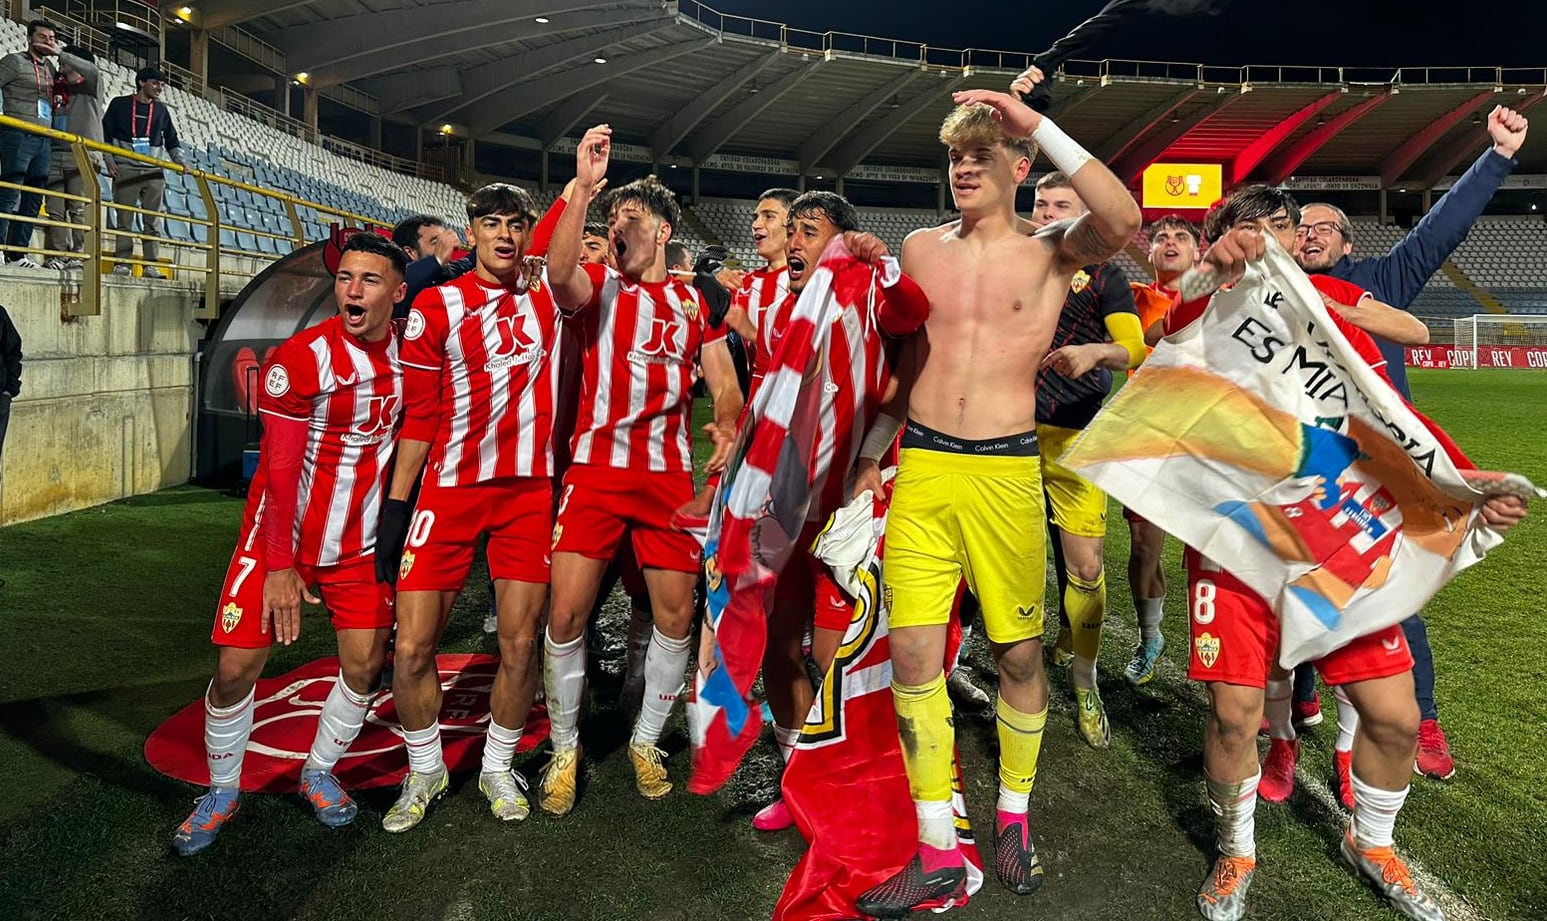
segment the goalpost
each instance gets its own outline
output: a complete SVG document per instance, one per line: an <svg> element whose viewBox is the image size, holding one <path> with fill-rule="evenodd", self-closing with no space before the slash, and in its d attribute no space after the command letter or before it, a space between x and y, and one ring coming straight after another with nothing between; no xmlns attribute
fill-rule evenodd
<svg viewBox="0 0 1547 921"><path fill-rule="evenodd" d="M1452 367L1481 368L1496 367L1547 368L1547 315L1537 316L1509 314L1481 314L1454 320L1455 346L1452 361Z"/></svg>

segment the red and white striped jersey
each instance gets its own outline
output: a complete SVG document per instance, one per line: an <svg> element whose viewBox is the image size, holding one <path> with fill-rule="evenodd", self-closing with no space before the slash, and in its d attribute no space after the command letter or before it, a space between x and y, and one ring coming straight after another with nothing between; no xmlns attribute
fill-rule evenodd
<svg viewBox="0 0 1547 921"><path fill-rule="evenodd" d="M546 477L552 475L552 428L557 386L553 365L558 313L544 277L523 294L485 283L472 271L443 286L426 290L417 298L407 320L402 351L407 408L403 437L431 443L425 476L446 487L478 483L501 477Z"/></svg>
<svg viewBox="0 0 1547 921"><path fill-rule="evenodd" d="M632 284L610 266L583 265L593 284L593 298L568 320L580 331L583 362L582 385L572 462L640 471L681 472L692 470L690 413L695 359L703 346L723 339L724 331L710 328L697 290L679 281Z"/></svg>
<svg viewBox="0 0 1547 921"><path fill-rule="evenodd" d="M812 445L811 471L826 471L813 482L808 521L824 521L845 503L847 482L866 432L875 420L894 374L898 341L883 335L883 314L889 307L882 290L883 272L871 268L868 287L849 280L865 278L862 273L845 273L833 291L842 309L831 324L819 379L823 387L819 404L817 433ZM795 300L791 295L781 321L787 322Z"/></svg>
<svg viewBox="0 0 1547 921"><path fill-rule="evenodd" d="M742 284L734 294L732 306L744 309L758 334L756 342L747 344L752 350L751 380L755 382L764 375L774 342L775 322L783 322L779 315L786 319L793 300L789 295L789 271L787 266L776 269L764 268L750 273L743 278Z"/></svg>
<svg viewBox="0 0 1547 921"><path fill-rule="evenodd" d="M295 562L310 566L331 566L373 552L395 432L404 402L397 335L367 345L347 333L338 315L288 339L275 350L264 372L264 385L258 399L260 413L306 422L307 436L296 500L295 529ZM244 534L254 535L270 474L263 454L253 482L244 518Z"/></svg>

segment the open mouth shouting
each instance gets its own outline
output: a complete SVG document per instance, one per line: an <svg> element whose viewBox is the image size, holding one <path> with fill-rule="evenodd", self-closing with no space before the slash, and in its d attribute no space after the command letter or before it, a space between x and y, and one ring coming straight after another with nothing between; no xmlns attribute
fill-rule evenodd
<svg viewBox="0 0 1547 921"><path fill-rule="evenodd" d="M802 280L807 268L807 264L803 257L798 255L790 255L787 260L787 265L791 282Z"/></svg>

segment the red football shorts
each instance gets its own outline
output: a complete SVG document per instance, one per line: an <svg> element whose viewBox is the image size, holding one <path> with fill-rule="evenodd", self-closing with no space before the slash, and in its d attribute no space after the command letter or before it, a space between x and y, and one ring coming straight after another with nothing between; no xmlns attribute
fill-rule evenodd
<svg viewBox="0 0 1547 921"><path fill-rule="evenodd" d="M298 572L308 585L315 585L332 618L335 629L390 629L395 619L393 587L376 581L374 555L369 554L338 565L323 567L296 566ZM265 625L263 615L263 590L267 572L260 553L243 552L249 543L245 534L229 565L215 617L211 640L215 645L251 649L267 648L273 643L272 625Z"/></svg>
<svg viewBox="0 0 1547 921"><path fill-rule="evenodd" d="M1264 688L1278 650L1280 623L1266 601L1229 573L1192 565L1193 555L1189 554L1189 619L1191 642L1188 675L1192 680ZM1396 675L1411 669L1414 661L1398 624L1357 639L1313 662L1328 685L1337 686Z"/></svg>
<svg viewBox="0 0 1547 921"><path fill-rule="evenodd" d="M692 536L671 528L672 513L694 497L691 475L685 472L644 472L587 464L573 464L566 472L550 546L554 552L575 553L588 558L611 560L626 532L630 535L634 556L641 568L693 573L701 571L701 547Z"/></svg>
<svg viewBox="0 0 1547 921"><path fill-rule="evenodd" d="M811 610L814 627L842 632L847 629L852 611L852 603L832 577L829 567L810 552L810 548L826 523L807 523L799 537L789 560L780 574L775 591L776 604L797 606Z"/></svg>
<svg viewBox="0 0 1547 921"><path fill-rule="evenodd" d="M552 483L547 477L510 477L469 485L445 487L426 480L411 521L399 572L398 591L460 591L473 561L478 535L488 532L487 555L491 578L541 584L549 582L548 536L552 528Z"/></svg>

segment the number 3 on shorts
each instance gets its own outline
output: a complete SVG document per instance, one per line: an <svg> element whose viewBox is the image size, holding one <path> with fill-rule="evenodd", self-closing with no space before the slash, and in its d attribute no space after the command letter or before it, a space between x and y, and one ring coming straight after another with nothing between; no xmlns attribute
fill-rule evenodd
<svg viewBox="0 0 1547 921"><path fill-rule="evenodd" d="M432 510L426 509L418 512L411 525L407 539L408 546L416 548L423 547L429 539L435 520L435 516Z"/></svg>
<svg viewBox="0 0 1547 921"><path fill-rule="evenodd" d="M1215 604L1217 593L1215 582L1208 579L1199 579L1194 583L1192 603L1192 615L1194 622L1200 625L1209 625L1215 618Z"/></svg>

